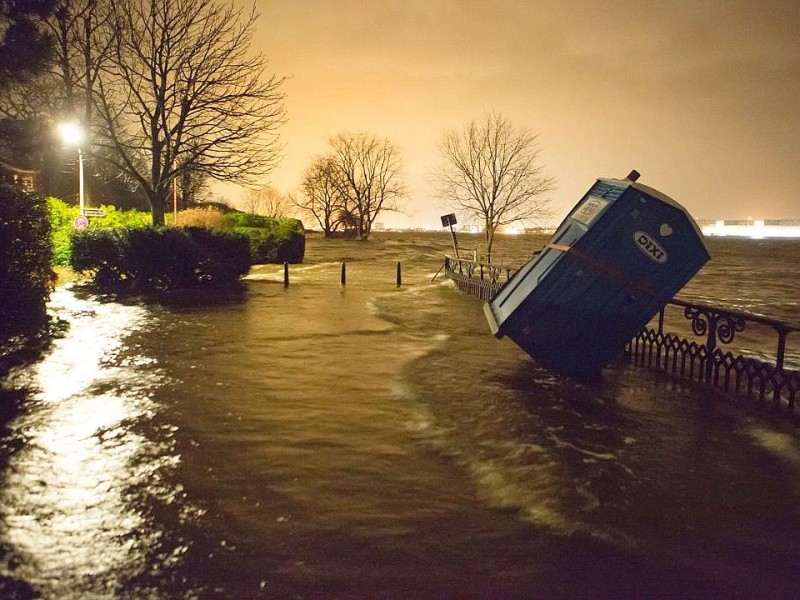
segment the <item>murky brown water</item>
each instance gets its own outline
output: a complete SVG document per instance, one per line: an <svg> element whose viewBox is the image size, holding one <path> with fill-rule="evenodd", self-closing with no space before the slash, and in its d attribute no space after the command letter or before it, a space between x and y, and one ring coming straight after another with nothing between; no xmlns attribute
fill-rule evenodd
<svg viewBox="0 0 800 600"><path fill-rule="evenodd" d="M380 234L369 244L310 239L306 264L291 267L291 285L284 290L281 266L257 267L239 290L222 296L171 297L160 302L108 303L60 289L52 300L73 327L42 361L7 378L6 389L29 389L21 412L9 423L0 448L0 591L32 587L44 598L462 598L792 597L800 591L800 438L796 430L724 404L702 402L707 393L622 364L609 367L601 385L588 386L544 372L510 342L490 336L479 304L440 279L430 283L450 240L439 234ZM685 290L685 296L797 320L800 282L787 274L800 263L799 243L711 240L714 259ZM502 238L507 262L516 262L544 243L544 238ZM348 260L347 288L338 286L341 259ZM403 287L395 288L395 261L403 260Z"/></svg>

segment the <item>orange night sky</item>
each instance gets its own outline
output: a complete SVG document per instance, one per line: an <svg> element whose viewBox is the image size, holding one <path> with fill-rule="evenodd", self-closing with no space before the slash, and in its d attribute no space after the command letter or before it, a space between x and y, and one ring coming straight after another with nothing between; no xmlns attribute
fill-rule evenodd
<svg viewBox="0 0 800 600"><path fill-rule="evenodd" d="M326 150L328 137L344 131L364 131L387 137L402 149L409 192L405 215L384 215L386 225L436 227L444 208L432 198L428 175L438 156L436 145L445 129L460 126L492 109L539 134L543 160L560 183L552 198L556 224L597 177L624 177L633 167L642 173L641 181L677 199L697 218L800 218L800 4L797 0L637 1L518 0L257 0L258 30L253 45L267 56L273 73L292 77L284 85L289 122L280 130L286 155L270 180L280 191L293 191L312 156Z"/></svg>

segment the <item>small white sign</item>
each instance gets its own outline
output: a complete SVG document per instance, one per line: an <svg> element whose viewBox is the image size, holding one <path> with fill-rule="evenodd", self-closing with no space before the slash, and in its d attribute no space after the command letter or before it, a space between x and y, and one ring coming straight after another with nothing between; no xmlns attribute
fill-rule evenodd
<svg viewBox="0 0 800 600"><path fill-rule="evenodd" d="M82 209L81 216L90 217L104 217L105 215L104 209L100 208L92 207L86 207Z"/></svg>
<svg viewBox="0 0 800 600"><path fill-rule="evenodd" d="M593 196L589 196L575 211L570 217L588 226L602 211L608 204L608 201Z"/></svg>

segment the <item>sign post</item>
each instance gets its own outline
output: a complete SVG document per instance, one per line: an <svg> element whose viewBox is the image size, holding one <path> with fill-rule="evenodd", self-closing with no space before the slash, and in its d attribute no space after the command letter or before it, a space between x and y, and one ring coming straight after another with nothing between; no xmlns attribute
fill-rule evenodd
<svg viewBox="0 0 800 600"><path fill-rule="evenodd" d="M458 245L455 231L454 230L453 225L457 224L456 214L452 213L447 215L441 216L442 227L449 227L451 234L452 239L456 258L460 258Z"/></svg>
<svg viewBox="0 0 800 600"><path fill-rule="evenodd" d="M178 213L177 198L177 181L174 175L173 177L172 182L172 188L173 210L173 226L177 226Z"/></svg>

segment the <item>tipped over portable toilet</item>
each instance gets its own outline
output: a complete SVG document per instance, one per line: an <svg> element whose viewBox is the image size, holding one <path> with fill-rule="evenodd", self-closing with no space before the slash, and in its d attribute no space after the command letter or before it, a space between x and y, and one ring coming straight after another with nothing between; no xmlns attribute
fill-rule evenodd
<svg viewBox="0 0 800 600"><path fill-rule="evenodd" d="M639 174L635 170L625 179L598 179L562 223L544 249L514 275L483 309L495 337L507 336L545 367L556 372L581 377L595 377L612 360L621 353L624 347L697 272L710 258L702 234L692 217L675 201L658 191L636 182Z"/></svg>

